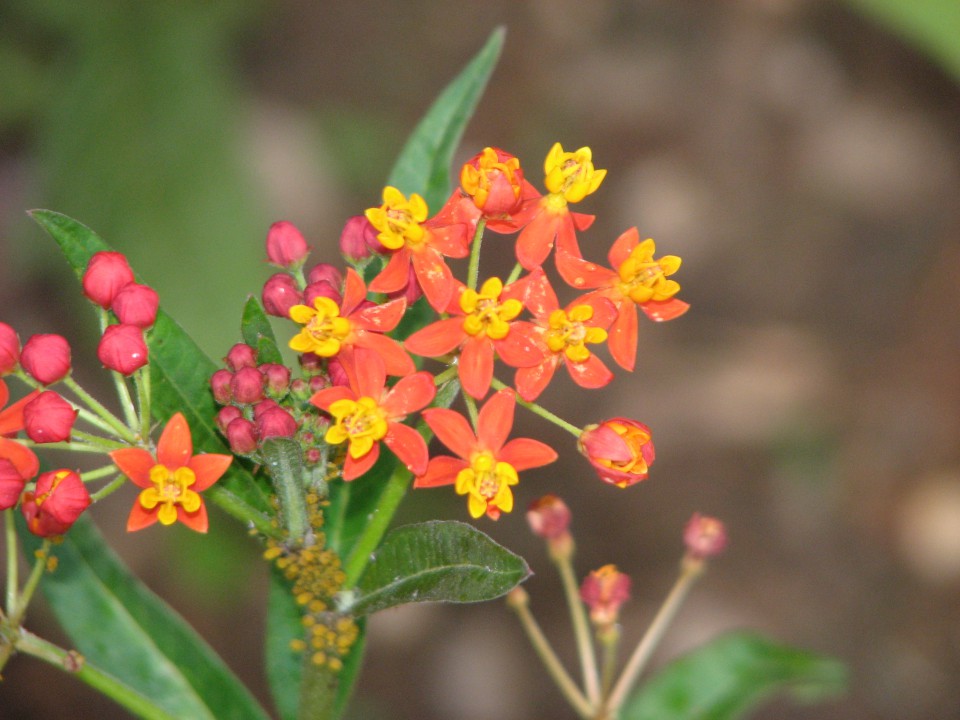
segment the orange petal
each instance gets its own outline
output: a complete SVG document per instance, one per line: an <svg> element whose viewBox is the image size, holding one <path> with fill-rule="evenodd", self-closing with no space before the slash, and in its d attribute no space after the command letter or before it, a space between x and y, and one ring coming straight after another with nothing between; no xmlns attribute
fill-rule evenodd
<svg viewBox="0 0 960 720"><path fill-rule="evenodd" d="M137 497L129 515L126 528L128 532L132 532L140 530L157 522L158 518L156 509L150 511L144 510Z"/></svg>
<svg viewBox="0 0 960 720"><path fill-rule="evenodd" d="M401 320L406 310L406 299L398 298L382 304L368 307L356 313L349 318L352 324L365 330L382 333L392 331Z"/></svg>
<svg viewBox="0 0 960 720"><path fill-rule="evenodd" d="M494 394L484 405L480 410L477 421L478 437L481 447L496 454L503 445L512 428L516 401L513 390L503 389Z"/></svg>
<svg viewBox="0 0 960 720"><path fill-rule="evenodd" d="M425 473L414 480L414 488L426 488L443 486L453 484L459 472L469 466L465 460L448 456L439 456L430 460Z"/></svg>
<svg viewBox="0 0 960 720"><path fill-rule="evenodd" d="M408 426L395 422L391 422L383 441L414 475L423 475L426 471L429 457L426 443L420 433Z"/></svg>
<svg viewBox="0 0 960 720"><path fill-rule="evenodd" d="M404 346L409 352L426 357L437 357L451 352L458 347L465 337L462 318L455 317L440 320L429 325L414 333L404 342Z"/></svg>
<svg viewBox="0 0 960 720"><path fill-rule="evenodd" d="M560 307L557 296L546 275L541 269L537 267L527 278L526 295L524 304L536 318L548 319L549 315Z"/></svg>
<svg viewBox="0 0 960 720"><path fill-rule="evenodd" d="M188 423L181 413L176 413L168 421L157 444L157 459L159 463L170 469L186 466L192 455L192 441Z"/></svg>
<svg viewBox="0 0 960 720"><path fill-rule="evenodd" d="M636 305L627 299L619 305L617 317L612 326L608 339L608 345L611 355L616 362L627 371L633 371L635 364L637 345L637 316Z"/></svg>
<svg viewBox="0 0 960 720"><path fill-rule="evenodd" d="M619 236L612 246L608 254L608 259L612 267L617 268L628 258L632 251L640 243L638 228L632 227Z"/></svg>
<svg viewBox="0 0 960 720"><path fill-rule="evenodd" d="M684 314L690 308L689 304L677 298L672 298L665 301L656 302L652 301L639 305L643 311L651 320L659 322L671 320Z"/></svg>
<svg viewBox="0 0 960 720"><path fill-rule="evenodd" d="M372 292L383 293L389 293L398 291L406 287L409 277L409 268L411 260L411 254L408 248L404 247L392 254L386 266L371 282L369 288Z"/></svg>
<svg viewBox="0 0 960 720"><path fill-rule="evenodd" d="M584 361L577 363L566 361L565 365L573 381L580 386L589 389L595 389L607 385L613 378L613 374L596 355L592 354Z"/></svg>
<svg viewBox="0 0 960 720"><path fill-rule="evenodd" d="M33 451L29 448L13 440L0 437L0 458L5 459L12 463L22 478L28 480L36 476L39 471L39 460Z"/></svg>
<svg viewBox="0 0 960 720"><path fill-rule="evenodd" d="M377 352L361 346L356 349L354 356L354 367L356 374L357 388L357 395L373 398L378 404L383 393L386 379L386 369L384 360Z"/></svg>
<svg viewBox="0 0 960 720"><path fill-rule="evenodd" d="M462 348L458 369L459 376L463 390L476 399L481 399L488 392L493 375L494 357L494 344L488 338L468 337Z"/></svg>
<svg viewBox="0 0 960 720"><path fill-rule="evenodd" d="M510 464L519 472L524 470L549 464L557 459L558 455L551 447L539 441L528 438L516 438L507 443L498 454L497 459Z"/></svg>
<svg viewBox="0 0 960 720"><path fill-rule="evenodd" d="M342 316L349 316L366 298L366 287L362 279L353 268L348 267L346 271L346 275L343 295L341 305L341 312Z"/></svg>
<svg viewBox="0 0 960 720"><path fill-rule="evenodd" d="M40 394L40 391L34 391L16 402L0 411L0 436L6 436L18 432L24 428L23 415L23 408ZM0 408L4 405L9 398L9 393L6 398L0 398ZM2 388L6 389L5 383Z"/></svg>
<svg viewBox="0 0 960 720"><path fill-rule="evenodd" d="M457 223L441 227L429 228L429 246L445 256L453 258L465 258L469 253L470 238L468 238L468 224Z"/></svg>
<svg viewBox="0 0 960 720"><path fill-rule="evenodd" d="M548 385L554 374L558 361L555 355L534 366L518 369L515 375L515 385L518 393L526 402L533 402L543 391Z"/></svg>
<svg viewBox="0 0 960 720"><path fill-rule="evenodd" d="M438 312L443 312L449 304L456 288L452 272L443 260L441 255L437 250L430 248L425 248L420 252L413 254L412 261L417 279L430 305Z"/></svg>
<svg viewBox="0 0 960 720"><path fill-rule="evenodd" d="M108 453L111 459L121 472L125 475L137 486L143 488L151 487L150 470L157 464L157 460L146 450L139 448L122 448Z"/></svg>
<svg viewBox="0 0 960 720"><path fill-rule="evenodd" d="M567 213L558 224L557 228L556 241L557 250L576 257L582 257L582 253L579 247L576 236L576 230L574 218L572 213ZM591 218L586 222L587 228L592 222L592 216L586 215L577 215L581 218Z"/></svg>
<svg viewBox="0 0 960 720"><path fill-rule="evenodd" d="M396 376L404 376L415 372L416 368L411 358L399 342L379 333L363 331L357 333L354 343L358 348L364 348L372 351L381 358L387 375ZM356 361L352 364L356 368Z"/></svg>
<svg viewBox="0 0 960 720"><path fill-rule="evenodd" d="M458 413L452 410L441 408L434 408L423 411L423 418L442 443L453 452L466 461L477 448L477 439L466 419Z"/></svg>
<svg viewBox="0 0 960 720"><path fill-rule="evenodd" d="M564 281L574 288L583 290L601 287L609 285L617 279L617 273L612 270L563 251L559 249L555 257L557 269Z"/></svg>
<svg viewBox="0 0 960 720"><path fill-rule="evenodd" d="M511 324L511 330L507 336L499 340L492 341L498 355L504 363L512 367L531 367L542 362L546 354L539 340L536 327L529 323L522 321L516 321Z"/></svg>
<svg viewBox="0 0 960 720"><path fill-rule="evenodd" d="M334 386L318 390L310 399L310 403L325 411L329 411L330 404L342 399L348 399L355 400L358 396L352 389L342 386Z"/></svg>
<svg viewBox="0 0 960 720"><path fill-rule="evenodd" d="M380 448L380 443L378 442L373 444L369 452L359 458L354 459L348 452L344 464L343 477L344 481L351 481L361 476L369 470L375 463L379 456Z"/></svg>
<svg viewBox="0 0 960 720"><path fill-rule="evenodd" d="M527 270L531 270L543 264L553 247L556 238L559 221L563 216L542 210L534 218L519 234L516 244L516 256L519 263Z"/></svg>
<svg viewBox="0 0 960 720"><path fill-rule="evenodd" d="M389 391L381 404L382 408L386 411L389 417L400 417L421 409L430 404L435 396L436 388L433 377L430 373L423 371L400 379Z"/></svg>
<svg viewBox="0 0 960 720"><path fill-rule="evenodd" d="M194 473L196 477L196 482L192 487L193 491L200 492L208 488L220 479L230 466L234 456L222 454L203 454L192 457L188 466Z"/></svg>
<svg viewBox="0 0 960 720"><path fill-rule="evenodd" d="M201 504L198 510L191 512L185 511L181 506L177 505L177 518L182 524L195 531L201 533L207 533L209 523L205 504L201 499Z"/></svg>

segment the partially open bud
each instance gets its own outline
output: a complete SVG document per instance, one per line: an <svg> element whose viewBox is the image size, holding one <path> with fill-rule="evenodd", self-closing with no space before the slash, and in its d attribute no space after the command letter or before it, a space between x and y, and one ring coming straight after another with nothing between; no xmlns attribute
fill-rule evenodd
<svg viewBox="0 0 960 720"><path fill-rule="evenodd" d="M159 306L159 297L156 291L145 285L134 283L129 283L120 290L113 299L110 307L122 324L134 325L144 329L151 327L155 322Z"/></svg>
<svg viewBox="0 0 960 720"><path fill-rule="evenodd" d="M118 292L127 284L134 282L134 274L125 257L122 253L111 251L99 251L92 256L83 275L82 282L83 292L90 300L104 308L109 308Z"/></svg>
<svg viewBox="0 0 960 720"><path fill-rule="evenodd" d="M689 556L698 559L705 559L717 556L726 548L727 538L724 524L719 520L695 512L685 527L683 539Z"/></svg>
<svg viewBox="0 0 960 720"><path fill-rule="evenodd" d="M602 481L622 487L629 486L647 478L649 469L655 458L654 446L652 442L650 429L642 423L630 419L617 417L597 425L590 425L585 428L578 441L578 449L587 457Z"/></svg>
<svg viewBox="0 0 960 720"><path fill-rule="evenodd" d="M141 328L134 325L118 324L107 327L98 345L97 356L101 363L106 367L127 376L146 365L148 361L148 350Z"/></svg>
<svg viewBox="0 0 960 720"><path fill-rule="evenodd" d="M269 261L273 264L290 269L301 266L311 250L299 230L292 223L285 221L280 221L272 224L268 232L266 243L266 250Z"/></svg>
<svg viewBox="0 0 960 720"><path fill-rule="evenodd" d="M303 302L302 294L297 287L294 279L286 273L276 273L266 280L262 291L261 298L266 313L276 317L288 318L290 308Z"/></svg>
<svg viewBox="0 0 960 720"><path fill-rule="evenodd" d="M69 344L64 337L54 334L38 334L30 337L24 345L20 355L20 364L29 375L42 384L49 385L61 380L70 372L71 364L71 352Z"/></svg>
<svg viewBox="0 0 960 720"><path fill-rule="evenodd" d="M20 345L18 336L11 326L0 321L0 376L6 375L14 370L19 363L20 351Z"/></svg>
<svg viewBox="0 0 960 720"><path fill-rule="evenodd" d="M38 478L35 490L24 494L21 509L26 520L28 529L34 534L43 537L64 534L91 503L89 494L79 475L74 471L63 469L41 474Z"/></svg>
<svg viewBox="0 0 960 720"><path fill-rule="evenodd" d="M69 440L72 428L78 414L77 410L57 393L53 391L44 391L24 406L23 413L25 432L30 439L38 443L46 443L63 442Z"/></svg>
<svg viewBox="0 0 960 720"><path fill-rule="evenodd" d="M460 180L464 193L471 197L475 205L484 215L496 217L513 213L520 206L523 183L523 175L519 159L511 154L497 148L487 147L462 166Z"/></svg>
<svg viewBox="0 0 960 720"><path fill-rule="evenodd" d="M25 480L11 461L4 458L0 458L0 510L6 510L16 505L25 486Z"/></svg>
<svg viewBox="0 0 960 720"><path fill-rule="evenodd" d="M615 565L609 564L591 572L581 585L580 592L581 599L589 608L591 621L601 629L614 624L618 621L620 606L630 598L630 580L628 576L618 571Z"/></svg>

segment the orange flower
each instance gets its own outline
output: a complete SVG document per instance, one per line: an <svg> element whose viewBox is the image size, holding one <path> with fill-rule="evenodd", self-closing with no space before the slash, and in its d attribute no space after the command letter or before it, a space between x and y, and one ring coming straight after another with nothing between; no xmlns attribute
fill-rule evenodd
<svg viewBox="0 0 960 720"><path fill-rule="evenodd" d="M31 449L17 442L11 438L24 428L23 408L39 395L39 391L34 391L8 407L5 407L9 399L9 391L5 382L0 379L0 427L0 459L8 460L25 481L36 476L39 470L39 460Z"/></svg>
<svg viewBox="0 0 960 720"><path fill-rule="evenodd" d="M289 312L291 319L304 326L298 335L291 339L289 346L299 353L313 353L321 357L331 358L346 350L348 355L356 347L367 348L379 354L383 360L388 374L399 376L408 375L416 370L412 361L399 343L383 334L394 329L404 314L406 303L402 298L376 305L366 300L367 289L362 279L352 268L347 268L343 297L339 306L332 299L322 296L315 297L312 308L301 304L292 306Z"/></svg>
<svg viewBox="0 0 960 720"><path fill-rule="evenodd" d="M650 465L654 462L655 452L649 427L642 423L622 417L618 417L585 428L578 441L578 447L591 463L602 481L624 488L647 478Z"/></svg>
<svg viewBox="0 0 960 720"><path fill-rule="evenodd" d="M454 484L457 494L468 496L468 509L471 516L477 518L485 514L493 520L497 520L502 512L510 512L515 504L511 487L519 482L518 472L550 463L557 459L557 453L544 443L528 438L516 438L504 444L512 428L515 405L515 396L512 390L506 389L496 393L479 410L476 436L465 418L457 412L441 408L428 409L423 412L424 419L440 440L459 457L439 456L431 459L425 473L415 479L414 488L435 487Z"/></svg>
<svg viewBox="0 0 960 720"><path fill-rule="evenodd" d="M448 214L474 228L481 215L485 220L486 227L494 232L506 234L516 232L526 225L536 213L541 195L524 177L518 157L497 148L487 147L462 166L460 176L461 188L455 191L440 214Z"/></svg>
<svg viewBox="0 0 960 720"><path fill-rule="evenodd" d="M156 448L156 460L147 450L139 448L124 448L108 453L116 466L138 487L143 488L128 517L127 530L132 532L150 526L159 520L164 525L170 525L178 520L188 527L198 532L207 532L208 518L204 502L199 493L213 485L225 473L233 459L231 455L213 454L194 455L189 425L182 414L178 413L171 417L161 435Z"/></svg>
<svg viewBox="0 0 960 720"><path fill-rule="evenodd" d="M463 288L456 305L451 304L447 311L460 316L442 319L423 328L409 337L403 345L411 352L426 357L439 357L459 349L458 374L464 391L478 399L486 395L492 381L495 352L507 365L514 367L527 367L535 365L542 360L543 354L536 336L536 328L531 323L516 320L522 310L526 287L525 279L504 287L500 278L491 278L484 282L479 291Z"/></svg>
<svg viewBox="0 0 960 720"><path fill-rule="evenodd" d="M615 305L618 315L612 326L608 345L614 360L626 370L633 371L637 347L637 306L652 320L659 322L674 319L689 310L689 304L674 297L681 287L677 282L667 278L679 269L682 260L676 256L664 256L657 260L653 258L655 244L651 238L640 242L638 230L634 227L623 233L614 243L608 255L611 269L594 264L561 249L557 253L557 268L564 280L576 289L599 288L585 297L599 295L609 298Z"/></svg>
<svg viewBox="0 0 960 720"><path fill-rule="evenodd" d="M428 208L422 197L414 193L408 199L396 188L387 185L383 192L383 205L366 210L365 216L379 233L377 237L382 245L393 252L385 268L371 282L370 288L372 292L393 293L403 290L408 284L411 264L418 281L431 306L438 312L443 312L453 296L456 284L451 271L442 257L464 258L470 252L466 226L459 223L450 224L442 215L427 221Z"/></svg>

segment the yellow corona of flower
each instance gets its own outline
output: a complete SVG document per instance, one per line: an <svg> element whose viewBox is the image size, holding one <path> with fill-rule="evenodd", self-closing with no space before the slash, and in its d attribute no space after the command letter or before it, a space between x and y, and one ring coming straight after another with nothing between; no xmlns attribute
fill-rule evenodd
<svg viewBox="0 0 960 720"><path fill-rule="evenodd" d="M552 195L563 198L564 202L578 202L597 190L606 175L607 170L595 170L592 160L592 150L588 147L583 147L573 152L565 152L560 143L555 143L549 152L544 163L545 185Z"/></svg>
<svg viewBox="0 0 960 720"><path fill-rule="evenodd" d="M378 239L385 248L395 251L407 245L417 245L423 241L426 233L425 229L419 224L426 220L428 215L428 207L424 199L416 193L411 194L409 199L395 187L388 186L382 191L383 205L365 210L365 216L378 232Z"/></svg>
<svg viewBox="0 0 960 720"><path fill-rule="evenodd" d="M500 302L500 296L503 290L502 280L495 277L485 281L478 292L467 288L460 297L460 306L465 315L463 322L463 330L473 337L484 333L493 340L503 339L510 331L510 322L518 317L523 308L523 302L513 298Z"/></svg>
<svg viewBox="0 0 960 720"><path fill-rule="evenodd" d="M362 457L370 452L374 445L385 437L389 428L386 413L373 398L364 396L356 399L342 399L331 403L328 410L336 422L326 431L325 439L328 443L337 444L349 441L348 453L355 459Z"/></svg>
<svg viewBox="0 0 960 720"><path fill-rule="evenodd" d="M594 310L591 305L575 305L569 312L559 309L551 313L548 321L549 326L545 333L544 339L549 349L555 353L563 352L567 360L576 363L583 363L590 357L592 352L585 345L603 343L607 338L607 332L603 328L584 325L593 318Z"/></svg>
<svg viewBox="0 0 960 720"><path fill-rule="evenodd" d="M332 357L339 353L341 345L351 330L351 323L347 318L341 317L338 305L331 299L322 296L315 298L313 308L303 305L295 305L289 310L290 319L304 326L298 335L290 340L289 345L293 350L302 353L311 352L322 357Z"/></svg>
<svg viewBox="0 0 960 720"><path fill-rule="evenodd" d="M519 478L516 469L509 463L496 460L490 451L475 453L468 466L457 474L455 482L455 490L457 494L468 496L468 510L472 518L479 518L493 509L497 512L512 512L514 501L511 486L518 484Z"/></svg>
<svg viewBox="0 0 960 720"><path fill-rule="evenodd" d="M675 281L666 278L678 271L681 264L681 258L673 255L664 256L657 260L653 258L656 243L651 239L646 239L633 248L630 254L618 268L621 292L635 303L660 302L670 299L680 290L680 285Z"/></svg>

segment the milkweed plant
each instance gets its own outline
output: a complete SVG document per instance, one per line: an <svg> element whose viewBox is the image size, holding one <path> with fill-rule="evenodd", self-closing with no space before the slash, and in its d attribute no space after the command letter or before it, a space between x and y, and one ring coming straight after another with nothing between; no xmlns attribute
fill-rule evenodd
<svg viewBox="0 0 960 720"><path fill-rule="evenodd" d="M0 666L36 658L72 675L141 718L333 719L343 715L359 675L368 615L406 603L505 600L573 715L588 720L742 717L771 692L792 689L808 700L839 690L844 670L834 661L745 632L726 635L645 677L648 662L695 582L728 542L722 521L696 512L678 533L679 576L635 648L621 648L620 607L631 598L631 578L612 563L577 576L573 512L562 499L567 483L607 482L628 493L648 478L655 460L652 428L632 417L595 417L568 421L538 402L548 384L572 381L584 394L615 382L615 372L634 370L640 325L674 321L689 311L678 282L682 262L630 227L611 242L590 237L593 216L575 209L610 181L588 147L535 149L530 161L494 146L480 149L450 177L453 153L499 55L504 35L499 30L435 102L406 145L385 187L371 191L371 205L346 221L337 256L311 264L309 243L291 222L277 221L266 234L266 256L276 271L243 308L238 342L215 364L163 310L157 293L138 278L125 257L76 220L40 209L30 215L59 245L100 323L96 360L110 376L119 402L101 402L73 379L71 343L59 334L35 334L22 342L14 326L0 321L0 493L7 543L5 604L0 614ZM194 531L197 544L218 527L208 519L207 504L216 504L249 529L273 571L266 605L265 670L275 707L265 710L201 638L107 548L86 510L115 491L131 495L127 531L156 533L177 522ZM542 539L566 599L580 667L566 669L535 618L536 601L521 586L530 573L528 562L495 542L497 522L525 522ZM525 411L564 430L584 460L547 483L549 493L518 511L513 492L527 470L554 464L558 449L534 437L515 437L514 418ZM451 491L463 499L464 521L438 520L392 528L394 514L405 495ZM73 644L63 648L30 632L27 613L40 587ZM506 277L485 274L484 248L510 248L517 261ZM91 470L74 469L79 455L99 459ZM284 363L282 345L297 355L293 368ZM21 550L33 569L18 575Z"/></svg>

